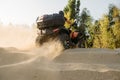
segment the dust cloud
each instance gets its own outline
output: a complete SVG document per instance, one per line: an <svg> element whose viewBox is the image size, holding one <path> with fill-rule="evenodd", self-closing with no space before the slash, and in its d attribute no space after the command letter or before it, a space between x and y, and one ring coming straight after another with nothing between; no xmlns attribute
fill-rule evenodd
<svg viewBox="0 0 120 80"><path fill-rule="evenodd" d="M0 47L14 47L20 49L24 49L31 48L35 46L34 41L35 43L36 34L36 30L31 28L32 27L24 27L18 26L20 27L14 26L7 26L1 27L0 25Z"/></svg>
<svg viewBox="0 0 120 80"><path fill-rule="evenodd" d="M50 78L52 80L57 80L58 77L59 79L59 72L54 71L56 72L47 71L50 66L50 70L52 70L51 67L56 68L56 64L52 65L53 61L54 58L60 55L63 48L60 42L56 39L43 44L42 46L38 47L35 44L35 40L37 36L37 30L33 28L29 27L23 27L13 26L1 27L0 25L0 80L15 80L19 79L24 80L32 80L38 78L44 78L48 79ZM18 74L21 73L22 75L22 76ZM46 71L42 71L42 70L46 70ZM40 76L39 74L40 72L41 74ZM33 72L28 72L31 71ZM42 79L44 80L46 79ZM38 70L38 73L37 72Z"/></svg>
<svg viewBox="0 0 120 80"><path fill-rule="evenodd" d="M12 25L10 26L0 26L0 48L3 48L7 50L9 49L9 51L12 51L16 49L18 51L15 53L21 52L25 54L31 54L29 55L33 54L31 55L41 56L48 57L46 58L52 59L56 56L60 54L60 53L63 49L63 48L60 42L57 40L50 41L46 43L40 47L36 47L35 42L35 40L37 36L37 29L34 27L30 27L25 25L21 26L16 26L18 25L14 26Z"/></svg>

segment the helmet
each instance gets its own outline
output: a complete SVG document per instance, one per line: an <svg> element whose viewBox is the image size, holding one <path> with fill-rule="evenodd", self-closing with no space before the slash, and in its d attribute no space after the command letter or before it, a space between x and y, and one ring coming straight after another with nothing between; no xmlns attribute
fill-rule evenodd
<svg viewBox="0 0 120 80"><path fill-rule="evenodd" d="M64 16L64 12L63 11L59 11L59 15L60 14Z"/></svg>

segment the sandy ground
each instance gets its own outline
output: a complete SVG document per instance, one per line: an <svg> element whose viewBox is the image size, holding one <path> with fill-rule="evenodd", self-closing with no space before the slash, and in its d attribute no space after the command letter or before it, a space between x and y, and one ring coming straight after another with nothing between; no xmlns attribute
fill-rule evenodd
<svg viewBox="0 0 120 80"><path fill-rule="evenodd" d="M36 30L30 29L32 28L16 27L0 27L0 80L120 80L120 49L113 50L107 49L71 49L62 51L64 50L59 42L60 41L53 41L46 43L42 46L39 48L35 47L35 46Z"/></svg>
<svg viewBox="0 0 120 80"><path fill-rule="evenodd" d="M60 54L52 58L50 57L54 55L52 51L50 52L49 49L47 49L49 52L47 52L43 51L43 47L42 49L37 49L33 50L25 51L18 50L14 48L0 48L0 80L120 80L120 58L119 49L115 50L105 49L76 49L66 50L62 52L57 52ZM57 49L53 50L54 51ZM48 56L49 54L49 58ZM48 55L45 55L46 54Z"/></svg>

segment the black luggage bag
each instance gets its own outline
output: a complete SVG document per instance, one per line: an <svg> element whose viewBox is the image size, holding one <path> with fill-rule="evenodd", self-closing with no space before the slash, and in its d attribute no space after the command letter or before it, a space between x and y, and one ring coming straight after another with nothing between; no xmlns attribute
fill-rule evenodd
<svg viewBox="0 0 120 80"><path fill-rule="evenodd" d="M63 15L59 14L51 14L49 15L44 15L37 18L37 28L39 29L43 29L51 27L56 28L62 26L64 26L65 20Z"/></svg>

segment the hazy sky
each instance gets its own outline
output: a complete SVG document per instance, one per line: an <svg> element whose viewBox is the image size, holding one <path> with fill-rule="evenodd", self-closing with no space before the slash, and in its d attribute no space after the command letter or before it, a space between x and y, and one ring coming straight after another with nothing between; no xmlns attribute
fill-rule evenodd
<svg viewBox="0 0 120 80"><path fill-rule="evenodd" d="M58 12L58 11L63 9L67 3L69 1L67 0L0 0L0 21L1 21L5 24L11 22L15 24L30 24L35 23L36 17L43 14L54 13ZM119 7L120 3L120 0L81 0L81 7L80 5L81 11L83 7L85 7L89 10L90 10L91 15L96 19L100 18L103 13L107 12L108 8L108 5L111 3L118 5L119 8L120 6Z"/></svg>

